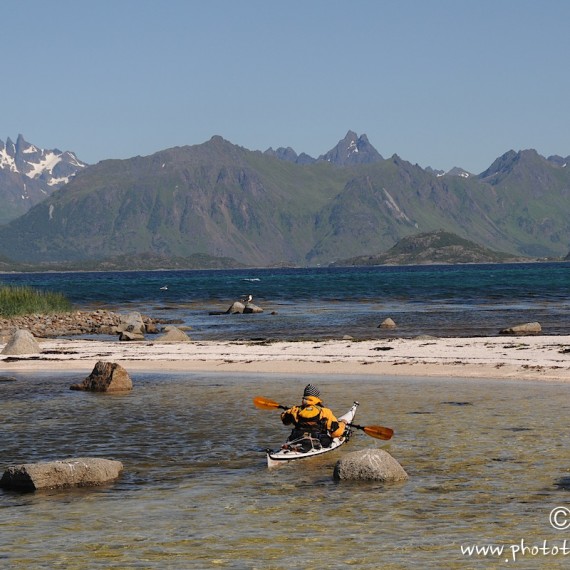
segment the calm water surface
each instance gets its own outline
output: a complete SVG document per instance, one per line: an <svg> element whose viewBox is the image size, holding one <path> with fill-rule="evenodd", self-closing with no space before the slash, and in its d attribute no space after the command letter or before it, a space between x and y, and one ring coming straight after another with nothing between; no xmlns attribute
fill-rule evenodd
<svg viewBox="0 0 570 570"><path fill-rule="evenodd" d="M570 531L555 531L549 523L549 512L559 505L570 507L569 429L570 389L569 385L487 381L357 377L307 377L198 374L132 374L135 387L129 395L103 395L69 391L68 386L84 376L45 373L39 375L13 374L14 381L0 383L0 416L2 420L1 466L86 455L121 460L126 468L120 480L100 488L23 494L0 491L0 568L60 568L285 569L310 567L374 569L427 568L569 568L570 556L536 554L512 559L510 544L561 546L564 539L570 540ZM289 405L295 402L308 380L318 384L332 409L341 414L357 399L361 402L357 419L361 425L381 424L395 429L395 438L386 444L359 432L341 451L268 471L262 449L279 445L288 434L277 413L254 409L251 398L259 394ZM382 446L400 462L411 476L407 483L395 484L333 482L332 473L336 460L346 452ZM461 554L461 546L504 545L503 555L468 557Z"/></svg>

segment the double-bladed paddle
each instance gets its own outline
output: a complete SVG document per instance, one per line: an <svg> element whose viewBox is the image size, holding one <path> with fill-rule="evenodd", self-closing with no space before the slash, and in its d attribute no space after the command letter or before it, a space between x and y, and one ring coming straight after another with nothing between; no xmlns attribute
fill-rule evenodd
<svg viewBox="0 0 570 570"><path fill-rule="evenodd" d="M375 438L383 440L390 440L395 432L390 428L379 426L361 426L356 424L350 423L349 426L362 430L368 435ZM282 405L275 401L264 397L253 397L253 403L257 408L266 410L277 409L284 409L282 410L290 409L286 406Z"/></svg>

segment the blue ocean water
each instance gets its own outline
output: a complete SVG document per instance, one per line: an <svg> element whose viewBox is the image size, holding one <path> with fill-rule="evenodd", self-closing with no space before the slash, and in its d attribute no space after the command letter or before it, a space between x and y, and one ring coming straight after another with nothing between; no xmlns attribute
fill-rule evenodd
<svg viewBox="0 0 570 570"><path fill-rule="evenodd" d="M122 312L137 310L157 319L177 321L192 328L190 336L195 339L269 339L338 338L348 334L356 338L411 337L421 334L440 336L495 336L500 329L524 322L539 321L546 335L570 334L570 263L533 263L527 264L437 265L423 266L348 268L320 268L107 272L40 273L5 274L0 277L0 283L26 285L40 289L62 292L80 309L103 307ZM264 310L261 315L213 315L209 313L225 311L235 300L253 294L253 302ZM395 321L398 327L390 332L377 326L388 316Z"/></svg>

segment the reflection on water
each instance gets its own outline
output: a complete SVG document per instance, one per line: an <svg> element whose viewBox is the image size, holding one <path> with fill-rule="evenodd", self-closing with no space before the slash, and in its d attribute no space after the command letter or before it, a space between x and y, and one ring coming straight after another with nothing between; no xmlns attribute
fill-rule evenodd
<svg viewBox="0 0 570 570"><path fill-rule="evenodd" d="M16 382L0 382L0 416L2 420L2 469L11 464L89 455L121 460L126 468L120 481L99 488L22 494L0 491L0 566L12 568L233 568L286 569L317 565L332 568L488 568L502 566L510 555L467 558L461 554L461 545L503 544L560 545L570 531L555 531L549 523L549 512L558 505L570 506L568 448L569 385L356 377L310 377L321 389L329 405L340 415L357 399L361 402L357 418L361 425L379 424L395 428L395 438L387 444L359 433L339 452L268 471L262 449L278 445L288 435L276 412L255 410L250 399L259 394L287 404L295 403L309 378L201 374L133 375L135 391L124 395L103 395L69 391L68 386L84 376L46 374L38 376L15 374ZM411 480L402 484L333 482L333 465L343 453L375 446L385 447L406 468ZM567 568L570 556L529 555L516 561L516 568Z"/></svg>

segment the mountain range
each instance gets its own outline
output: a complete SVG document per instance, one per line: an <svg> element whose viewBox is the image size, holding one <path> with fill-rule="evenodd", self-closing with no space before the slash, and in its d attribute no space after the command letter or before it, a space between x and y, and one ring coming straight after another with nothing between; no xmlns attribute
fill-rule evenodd
<svg viewBox="0 0 570 570"><path fill-rule="evenodd" d="M570 249L570 171L566 166L570 157L543 157L533 150L508 151L478 176L459 168L446 173L414 165L395 155L384 159L364 136L351 131L330 150L316 159L288 148L254 152L215 136L203 144L166 149L145 157L103 161L87 167L69 152L70 180L55 191L55 183L30 210L0 228L0 257L23 263L64 263L146 255L168 258L227 258L231 263L257 266L320 265L352 258L382 254L406 236L442 230L519 258L562 258ZM42 178L30 161L17 167L16 155L29 159L34 152L18 150L10 140L2 148L0 169L16 167L25 184ZM43 169L56 180L63 177L54 167ZM0 183L0 205L8 201L4 186ZM46 157L34 164L49 164ZM20 148L28 144L19 136ZM52 157L57 151L41 151Z"/></svg>

